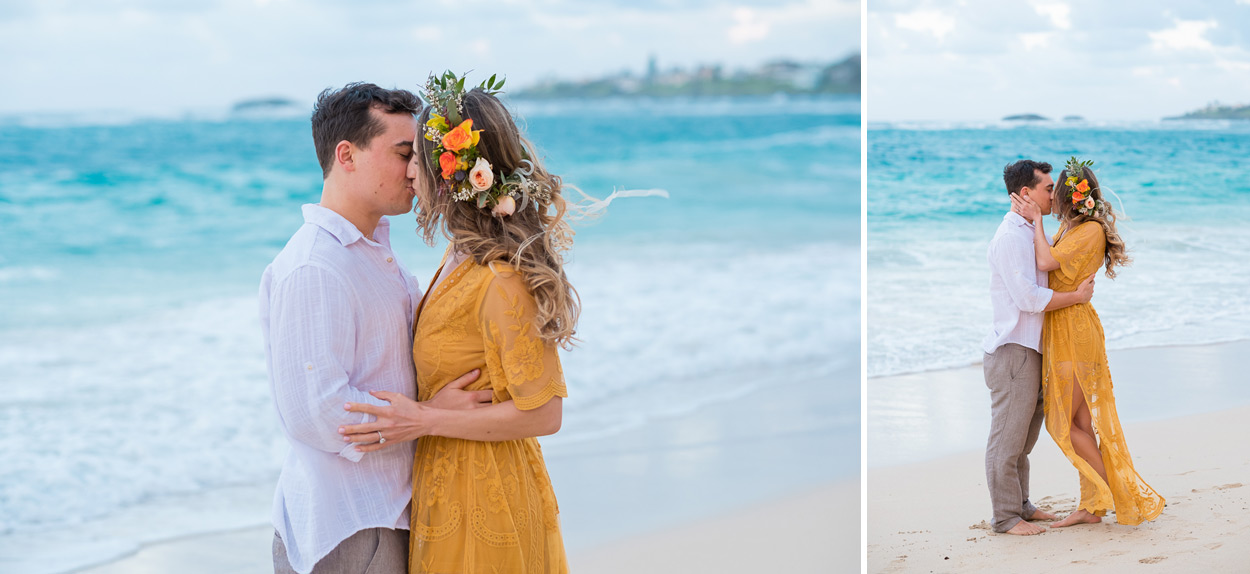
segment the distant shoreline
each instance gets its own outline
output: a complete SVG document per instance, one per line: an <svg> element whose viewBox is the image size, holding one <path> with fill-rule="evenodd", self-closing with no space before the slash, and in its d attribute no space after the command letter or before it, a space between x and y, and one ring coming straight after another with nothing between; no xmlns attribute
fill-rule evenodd
<svg viewBox="0 0 1250 574"><path fill-rule="evenodd" d="M720 65L701 65L689 70L677 67L661 71L654 57L649 60L646 71L639 75L627 70L614 75L578 81L557 79L542 81L514 92L510 96L516 99L557 99L656 98L722 96L766 96L776 94L802 95L859 94L861 71L860 54L854 53L841 60L830 63L807 63L790 60L775 60L753 69L727 71Z"/></svg>
<svg viewBox="0 0 1250 574"><path fill-rule="evenodd" d="M1162 118L1166 121L1183 120L1250 120L1250 105L1236 106L1230 106L1222 105L1217 102L1211 104L1204 108L1186 113L1180 116Z"/></svg>

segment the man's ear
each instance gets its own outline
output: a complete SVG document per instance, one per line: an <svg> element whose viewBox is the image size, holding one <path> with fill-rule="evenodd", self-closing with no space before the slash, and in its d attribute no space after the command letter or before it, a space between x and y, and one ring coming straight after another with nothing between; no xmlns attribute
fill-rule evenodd
<svg viewBox="0 0 1250 574"><path fill-rule="evenodd" d="M354 157L354 147L348 140L342 140L336 146L334 153L335 161L342 166L345 171L352 172L355 170Z"/></svg>

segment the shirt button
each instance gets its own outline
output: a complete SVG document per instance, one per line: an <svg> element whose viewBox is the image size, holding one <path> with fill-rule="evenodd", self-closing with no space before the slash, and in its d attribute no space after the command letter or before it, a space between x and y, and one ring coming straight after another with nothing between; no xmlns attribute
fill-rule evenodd
<svg viewBox="0 0 1250 574"><path fill-rule="evenodd" d="M387 257L386 261L389 263L393 262L393 258L391 257Z"/></svg>

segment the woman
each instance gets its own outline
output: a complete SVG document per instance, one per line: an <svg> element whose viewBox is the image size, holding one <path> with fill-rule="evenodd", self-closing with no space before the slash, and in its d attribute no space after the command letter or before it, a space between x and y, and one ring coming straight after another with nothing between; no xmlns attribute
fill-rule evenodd
<svg viewBox="0 0 1250 574"><path fill-rule="evenodd" d="M381 443L419 438L413 470L409 572L501 572L534 574L567 572L556 501L536 436L554 433L560 427L562 400L567 394L556 348L572 342L580 303L562 268L562 252L572 244L560 178L546 171L495 94L501 85L491 80L466 92L462 81L449 73L430 80L423 95L429 104L421 116L408 173L417 194L417 225L428 245L441 233L451 241L443 261L417 310L413 352L420 401L427 401L463 373L480 368L480 377L467 390L491 389L494 405L470 410L433 410L395 395L377 394L394 406L378 409L354 404L352 410L379 414L378 423L346 428L350 441L376 443L359 447L363 452L384 447ZM396 414L405 407L413 416Z"/></svg>
<svg viewBox="0 0 1250 574"><path fill-rule="evenodd" d="M1104 335L1100 320L1091 303L1082 303L1045 313L1042 346L1045 419L1048 432L1079 472L1081 497L1078 509L1052 526L1063 527L1075 524L1099 522L1107 510L1114 508L1118 524L1135 525L1159 516L1165 501L1135 471L1118 419L1106 357ZM1012 197L1013 209L1034 223L1034 241L1038 270L1049 271L1049 288L1062 292L1071 291L1105 264L1107 277L1115 278L1116 268L1131 262L1115 226L1116 216L1105 200L1089 161L1082 162L1073 157L1059 176L1054 193L1054 212L1061 223L1052 246L1046 239L1040 207L1027 198Z"/></svg>

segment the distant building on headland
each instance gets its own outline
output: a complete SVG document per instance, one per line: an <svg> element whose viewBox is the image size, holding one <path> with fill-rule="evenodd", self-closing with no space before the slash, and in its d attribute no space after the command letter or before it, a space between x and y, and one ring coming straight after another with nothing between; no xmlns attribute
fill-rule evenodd
<svg viewBox="0 0 1250 574"><path fill-rule="evenodd" d="M602 78L579 81L552 79L512 92L511 97L537 99L562 98L712 96L791 94L857 94L860 87L860 55L856 53L840 61L832 63L815 63L786 60L774 60L757 68L726 73L721 65L700 65L691 69L676 67L661 71L654 55L650 57L644 74L636 77L630 69Z"/></svg>

